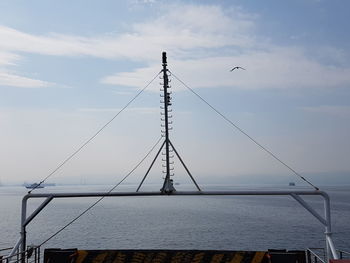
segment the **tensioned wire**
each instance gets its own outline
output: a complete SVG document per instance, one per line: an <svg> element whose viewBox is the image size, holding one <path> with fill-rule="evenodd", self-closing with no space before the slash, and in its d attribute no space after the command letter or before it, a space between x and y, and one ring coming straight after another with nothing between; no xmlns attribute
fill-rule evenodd
<svg viewBox="0 0 350 263"><path fill-rule="evenodd" d="M314 188L315 190L319 190L319 188L314 185L309 181L301 175L294 169L288 165L273 153L265 147L255 139L248 134L236 124L233 122L213 106L208 102L201 96L196 92L180 79L172 72L169 69L169 71L177 80L202 101L213 110L226 121L233 127L247 137L254 143L263 150L280 163L301 179Z"/></svg>
<svg viewBox="0 0 350 263"><path fill-rule="evenodd" d="M106 128L109 124L127 108L136 98L140 96L143 91L147 89L152 82L157 78L162 71L159 71L155 76L155 77L150 80L133 98L117 113L92 136L87 140L76 150L70 155L50 173L32 189L28 192L29 194L36 189L61 168L77 154L88 144Z"/></svg>
<svg viewBox="0 0 350 263"><path fill-rule="evenodd" d="M57 235L65 229L72 224L90 210L100 202L106 197L113 191L125 180L136 170L151 153L159 143L162 139L162 135L147 153L131 170L116 184L103 196L101 197L87 208L81 213L52 235L40 244L39 247L40 247L47 242Z"/></svg>

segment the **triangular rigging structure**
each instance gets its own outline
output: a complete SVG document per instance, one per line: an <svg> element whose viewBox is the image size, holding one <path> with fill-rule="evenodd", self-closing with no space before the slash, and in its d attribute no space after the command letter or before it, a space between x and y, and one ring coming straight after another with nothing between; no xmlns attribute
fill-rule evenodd
<svg viewBox="0 0 350 263"><path fill-rule="evenodd" d="M170 105L171 107L171 91L169 91L169 76L170 74L167 68L167 59L166 52L162 52L162 58L163 88L160 90L164 93L160 96L164 99L160 102L163 104L161 108L163 111L161 120L165 123L161 126L165 129L161 131L164 138L164 140L161 146L151 164L141 182L136 191L138 192L158 157L163 148L164 150L163 154L165 157L165 159L161 159L166 163L163 164L165 176L162 188L160 189L161 193L165 193L168 194L176 191L171 178L174 175L170 173L174 168L170 166L174 163L169 160L173 157L170 153L174 152L178 158L193 182L198 190L201 191L200 187L198 185L190 172L177 151L172 143L169 138L169 130L171 129L168 125L173 123L168 120L173 116L169 116L169 112L171 112Z"/></svg>

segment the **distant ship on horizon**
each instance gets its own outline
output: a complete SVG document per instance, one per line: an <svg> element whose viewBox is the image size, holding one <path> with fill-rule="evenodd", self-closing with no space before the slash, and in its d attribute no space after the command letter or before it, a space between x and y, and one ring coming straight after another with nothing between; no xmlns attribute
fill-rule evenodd
<svg viewBox="0 0 350 263"><path fill-rule="evenodd" d="M24 184L25 188L29 189L33 189L36 188L36 189L40 188L44 188L44 185L41 185L37 183L34 183L30 184Z"/></svg>
<svg viewBox="0 0 350 263"><path fill-rule="evenodd" d="M25 183L22 185L26 187L24 188L30 189L34 189L43 188L47 186L56 186L56 184L54 183L48 183L42 184L34 183L28 184L30 183Z"/></svg>

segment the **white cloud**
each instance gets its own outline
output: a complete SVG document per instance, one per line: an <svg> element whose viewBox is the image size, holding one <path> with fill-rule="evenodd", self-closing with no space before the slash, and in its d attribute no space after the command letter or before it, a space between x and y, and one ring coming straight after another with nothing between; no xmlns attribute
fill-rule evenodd
<svg viewBox="0 0 350 263"><path fill-rule="evenodd" d="M307 87L316 88L331 88L350 84L350 68L344 65L330 66L322 61L325 57L325 52L313 60L304 48L296 47L279 47L266 41L258 40L253 37L251 31L254 27L256 17L235 11L231 17L225 14L221 8L212 6L193 7L185 6L172 9L166 16L158 18L155 21L135 26L135 31L145 37L145 46L148 42L147 38L153 37L159 40L159 46L167 46L168 60L170 69L194 88L203 87L228 87L246 89L264 89L303 88ZM157 61L152 60L148 66L136 69L130 72L121 72L102 78L101 83L137 87L142 87L160 68L159 58L161 49L149 52ZM339 62L344 52L333 48L328 48L327 57ZM237 65L244 66L248 70L243 72L229 72L230 68ZM200 51L192 51L197 47ZM335 58L335 53L339 59Z"/></svg>
<svg viewBox="0 0 350 263"><path fill-rule="evenodd" d="M10 65L20 58L15 52L24 52L56 56L88 56L106 59L118 59L123 58L145 62L147 66L128 72L120 72L103 78L101 82L106 84L141 87L160 69L160 56L162 51L168 51L170 68L193 87L216 87L220 86L247 89L268 88L281 88L310 87L331 88L350 84L350 68L344 65L330 66L310 57L302 48L292 47L279 47L261 39L256 39L253 33L257 19L255 15L248 14L238 9L225 10L221 7L212 5L177 5L173 4L170 8L164 9L166 13L152 20L132 25L132 31L120 34L104 35L89 37L66 35L52 33L45 35L32 35L4 26L0 26L0 65ZM3 73L2 83L19 87L48 86L48 82L19 76L12 76L0 69ZM227 72L231 67L238 65L246 67L248 71L240 72ZM335 48L330 47L328 51L342 58L343 51L336 52Z"/></svg>
<svg viewBox="0 0 350 263"><path fill-rule="evenodd" d="M292 48L282 48L272 47L267 51L257 51L233 56L204 58L187 60L168 60L170 70L189 85L194 88L207 87L228 87L244 89L272 89L295 88L303 88L307 87L316 88L331 88L350 84L350 68L345 68L328 67L310 59L305 56L302 49ZM160 69L159 65L153 64L147 67L137 69L132 72L124 72L109 76L101 80L104 84L110 84L137 87L141 87ZM248 70L243 71L228 71L234 66L242 66ZM183 89L182 85L176 85L176 89Z"/></svg>
<svg viewBox="0 0 350 263"><path fill-rule="evenodd" d="M41 88L50 86L52 85L48 82L42 81L41 80L33 79L17 75L4 72L0 72L0 86L7 86L25 88Z"/></svg>
<svg viewBox="0 0 350 263"><path fill-rule="evenodd" d="M127 111L142 114L150 114L159 113L160 109L156 107L134 107L132 108L126 108L125 111ZM81 112L102 112L100 113L109 112L114 112L116 113L122 110L122 108L82 108L78 110Z"/></svg>
<svg viewBox="0 0 350 263"><path fill-rule="evenodd" d="M247 34L247 30L255 24L245 16L241 15L236 11L234 19L226 15L220 7L214 6L194 6L190 5L180 6L173 5L166 14L152 21L133 25L133 31L124 33L120 35L105 35L93 37L86 37L65 35L53 33L44 36L28 34L5 26L0 26L0 50L28 52L47 55L68 56L78 56L83 55L104 58L119 58L124 57L141 60L146 60L158 58L160 51L164 49L179 51L183 49L222 47L226 45L236 45L242 47L252 43L251 37Z"/></svg>
<svg viewBox="0 0 350 263"><path fill-rule="evenodd" d="M0 66L3 66L14 65L17 63L14 63L20 59L20 56L13 53L8 52L0 50Z"/></svg>
<svg viewBox="0 0 350 263"><path fill-rule="evenodd" d="M107 59L113 59L124 58L142 61L158 61L162 50L168 50L174 55L186 55L186 50L192 50L198 48L217 48L231 45L244 46L252 42L249 36L243 32L254 24L248 18L242 17L235 20L225 15L220 7L212 6L177 6L173 5L168 14L159 17L152 21L133 25L133 30L119 35L112 35L108 34L92 37L86 37L51 33L44 35L33 35L5 26L0 26L0 65L12 65L21 58L16 52L22 52L54 56L89 56ZM1 83L18 87L47 86L47 82L9 74L0 69L3 75ZM106 83L110 82L107 77Z"/></svg>
<svg viewBox="0 0 350 263"><path fill-rule="evenodd" d="M123 96L126 95L127 96L131 96L133 93L130 91L114 91L115 94Z"/></svg>
<svg viewBox="0 0 350 263"><path fill-rule="evenodd" d="M341 117L350 117L350 106L342 106L324 105L320 105L322 106L305 107L301 107L301 109L307 112L322 114L326 114Z"/></svg>
<svg viewBox="0 0 350 263"><path fill-rule="evenodd" d="M118 73L114 75L108 76L102 79L101 82L105 84L118 85L134 87L142 88L155 74L159 72L160 68L160 66L156 64L152 66L136 69L135 71L131 72L124 72ZM159 87L157 86L158 87L152 89L159 91Z"/></svg>
<svg viewBox="0 0 350 263"><path fill-rule="evenodd" d="M134 4L152 4L157 2L157 0L132 0L131 3Z"/></svg>

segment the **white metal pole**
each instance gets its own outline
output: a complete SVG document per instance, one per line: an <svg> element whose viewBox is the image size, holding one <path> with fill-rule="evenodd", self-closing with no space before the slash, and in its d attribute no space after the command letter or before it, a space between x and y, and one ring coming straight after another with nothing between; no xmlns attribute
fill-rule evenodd
<svg viewBox="0 0 350 263"><path fill-rule="evenodd" d="M27 212L27 205L28 195L26 195L22 200L22 204L21 221L21 232L20 230L21 238L21 245L20 249L22 262L24 262L24 255L26 248L26 226L25 224Z"/></svg>
<svg viewBox="0 0 350 263"><path fill-rule="evenodd" d="M323 191L322 195L324 198L324 206L325 216L327 224L325 227L326 242L327 256L327 260L328 262L332 255L333 260L334 259L339 259L339 257L335 247L331 235L332 237L331 224L331 220L330 203L330 199L328 195L324 192Z"/></svg>

